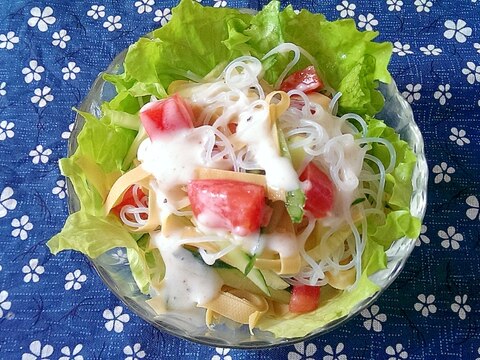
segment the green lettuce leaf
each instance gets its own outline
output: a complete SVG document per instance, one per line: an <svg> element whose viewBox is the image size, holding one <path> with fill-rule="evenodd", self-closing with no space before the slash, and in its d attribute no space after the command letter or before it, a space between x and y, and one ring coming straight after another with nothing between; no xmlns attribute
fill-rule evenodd
<svg viewBox="0 0 480 360"><path fill-rule="evenodd" d="M91 258L95 258L112 249L122 247L126 248L131 269L139 289L143 292L147 292L150 282L150 272L145 257L145 253L138 245L133 237L114 215L110 215L107 217L96 215L91 215L83 211L79 211L70 215L67 220L61 232L49 240L47 245L52 253L56 255L59 251L68 250L75 250L83 253Z"/></svg>
<svg viewBox="0 0 480 360"><path fill-rule="evenodd" d="M193 0L182 0L178 6L174 8L171 21L166 25L154 31L149 37L141 38L128 49L124 64L124 73L119 75L104 75L104 78L112 82L119 93L126 92L132 96L154 95L160 98L166 96L166 90L172 81L196 76L203 77L219 66L223 67L230 61L239 56L249 54L261 58L271 49L284 42L292 42L302 47L316 58L322 76L330 86L343 93L339 103L339 113L352 112L373 115L383 107L383 97L376 89L378 81L389 83L391 78L387 68L390 59L392 47L390 43L379 43L372 41L378 36L377 32L367 31L361 32L356 29L355 22L351 19L328 22L322 14L313 14L304 10L297 14L290 6L280 11L280 2L272 1L254 16L234 9L204 7ZM273 85L291 58L292 54L278 54L265 60L265 79ZM302 57L296 69L309 65L308 60ZM111 105L112 110L123 110Z"/></svg>
<svg viewBox="0 0 480 360"><path fill-rule="evenodd" d="M79 111L79 113L85 120L83 127L77 138L78 146L74 154L68 158L61 159L59 163L62 174L68 177L72 184L79 200L81 209L92 215L103 215L102 204L115 180L121 175L122 162L135 136L135 131L111 124L109 120L104 119L100 121L91 114Z"/></svg>
<svg viewBox="0 0 480 360"><path fill-rule="evenodd" d="M322 14L313 14L303 9L298 15L290 5L282 11L279 10L280 2L273 1L251 20L251 26L244 32L252 38L247 43L251 45L252 54L260 58L277 45L283 42L290 42L300 46L306 50L318 61L319 71L329 85L343 94L339 103L339 113L354 112L361 115L367 114L374 115L383 107L383 96L376 90L377 80L386 83L391 82L391 77L387 69L393 46L389 43L378 43L371 41L378 36L378 32L365 31L361 32L356 29L355 22L351 19L328 22ZM286 56L279 55L268 61L265 77L269 82L274 83L282 72L289 60ZM299 69L309 65L308 61L304 57L295 68Z"/></svg>
<svg viewBox="0 0 480 360"><path fill-rule="evenodd" d="M416 162L416 156L406 142L400 139L399 135L391 128L386 125L382 120L374 119L370 117L365 117L368 124L367 137L381 137L389 141L394 147L396 154L396 159L394 171L386 176L385 192L388 194L387 201L390 207L394 209L408 209L412 193L413 186L411 181ZM368 152L381 160L385 167L389 167L390 158L390 154L384 145L373 143L372 150Z"/></svg>
<svg viewBox="0 0 480 360"><path fill-rule="evenodd" d="M396 210L398 211L393 211L387 214L385 223L383 225L371 226L369 228L369 239L373 240L387 249L391 245L393 241L405 236L412 239L416 239L420 233L421 223L419 219L412 216L408 210Z"/></svg>

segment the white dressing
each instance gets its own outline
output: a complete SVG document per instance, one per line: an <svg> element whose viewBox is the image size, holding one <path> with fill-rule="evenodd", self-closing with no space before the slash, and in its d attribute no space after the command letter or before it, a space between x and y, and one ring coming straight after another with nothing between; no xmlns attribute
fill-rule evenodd
<svg viewBox="0 0 480 360"><path fill-rule="evenodd" d="M186 129L170 133L154 141L149 139L145 139L140 146L138 152L138 159L142 162L142 166L155 177L161 188L166 192L170 189L181 184L186 184L193 176L195 168L199 166L206 166L204 157L206 146L209 140L204 131L196 131L196 129Z"/></svg>
<svg viewBox="0 0 480 360"><path fill-rule="evenodd" d="M299 243L294 233L284 233L276 232L271 234L262 234L262 241L264 244L264 248L278 253L282 257L287 258L298 254L299 250Z"/></svg>
<svg viewBox="0 0 480 360"><path fill-rule="evenodd" d="M260 167L265 170L266 181L269 187L289 191L298 189L300 185L297 174L290 160L280 155L276 144L272 134L271 120L269 116L269 108L266 102L258 101L251 105L250 110L240 114L237 129L237 138L248 146L249 150Z"/></svg>
<svg viewBox="0 0 480 360"><path fill-rule="evenodd" d="M166 270L162 285L159 291L159 295L163 297L167 309L178 310L190 309L197 306L197 304L204 304L217 296L223 284L222 280L219 276L213 269L202 263L180 245L179 238L175 236L167 237L163 236L159 233L151 233L152 239L156 246L160 251Z"/></svg>

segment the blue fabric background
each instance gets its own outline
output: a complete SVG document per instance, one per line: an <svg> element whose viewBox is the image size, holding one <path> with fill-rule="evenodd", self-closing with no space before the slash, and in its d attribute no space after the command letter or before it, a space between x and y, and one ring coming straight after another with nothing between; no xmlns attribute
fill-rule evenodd
<svg viewBox="0 0 480 360"><path fill-rule="evenodd" d="M71 108L81 102L98 73L107 67L115 55L143 34L159 26L162 17L165 22L175 1L133 0L64 1L58 0L1 0L0 5L0 244L0 359L210 359L214 360L259 359L480 359L480 238L479 234L480 166L480 0L381 0L375 1L307 0L292 1L293 7L324 13L330 20L351 16L363 30L370 27L381 32L379 39L396 43L390 69L400 90L411 103L418 123L424 135L430 173L428 210L420 239L402 274L374 305L348 323L321 338L272 350L248 351L213 348L183 341L156 330L125 308L107 289L81 254L68 252L53 257L44 244L60 229L67 215L64 181L56 162L66 155L69 127L74 118ZM266 2L228 0L203 0L204 5L258 8ZM109 16L120 16L118 29L109 24ZM92 11L93 5L105 6L96 19ZM141 5L148 5L152 11L141 13Z"/></svg>

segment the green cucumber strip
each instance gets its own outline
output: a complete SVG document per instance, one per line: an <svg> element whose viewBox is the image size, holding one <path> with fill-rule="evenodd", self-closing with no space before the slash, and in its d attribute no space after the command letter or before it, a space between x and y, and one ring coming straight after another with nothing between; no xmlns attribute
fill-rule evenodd
<svg viewBox="0 0 480 360"><path fill-rule="evenodd" d="M303 218L304 213L303 209L305 204L305 196L303 191L300 188L295 190L286 192L286 200L285 202L287 211L289 214L292 222L297 223L301 222ZM288 145L282 130L280 128L277 122L277 133L281 155L291 160L291 156L288 147Z"/></svg>

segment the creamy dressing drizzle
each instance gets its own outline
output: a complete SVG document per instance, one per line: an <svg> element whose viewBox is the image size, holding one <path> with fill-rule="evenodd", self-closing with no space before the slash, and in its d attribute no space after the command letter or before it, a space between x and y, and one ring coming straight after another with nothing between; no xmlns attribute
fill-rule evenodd
<svg viewBox="0 0 480 360"><path fill-rule="evenodd" d="M162 286L158 291L158 295L163 297L166 305L167 309L178 310L184 310L193 308L200 304L205 304L219 294L223 283L219 275L210 267L202 263L181 246L181 238L174 236L166 237L157 232L151 234L151 238L155 245L159 249L164 262L166 271Z"/></svg>
<svg viewBox="0 0 480 360"><path fill-rule="evenodd" d="M286 191L297 190L300 185L297 174L290 160L280 155L272 134L271 120L269 116L269 109L268 104L264 101L256 101L247 110L240 114L237 129L237 138L246 144L260 168L265 170L266 181L269 186L275 189L282 189Z"/></svg>
<svg viewBox="0 0 480 360"><path fill-rule="evenodd" d="M267 184L274 189L282 189L288 191L298 189L300 184L296 173L290 161L280 155L278 147L273 137L271 121L277 120L269 117L269 105L263 100L264 95L262 90L259 94L251 89L262 89L257 79L262 70L260 62L255 58L247 57L235 61L240 66L230 66L225 69L224 76L211 83L205 83L196 85L191 84L178 92L191 103L204 108L201 117L204 123L212 118L212 112L220 111L212 126L216 128L223 128L232 121L237 123L237 138L245 145L260 169L265 171ZM237 68L241 68L245 72L239 72Z"/></svg>
<svg viewBox="0 0 480 360"><path fill-rule="evenodd" d="M294 234L276 232L271 234L262 234L261 238L265 248L279 253L280 256L285 258L293 256L299 253L299 242Z"/></svg>

